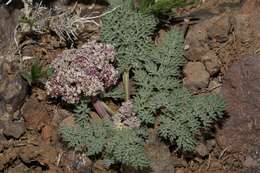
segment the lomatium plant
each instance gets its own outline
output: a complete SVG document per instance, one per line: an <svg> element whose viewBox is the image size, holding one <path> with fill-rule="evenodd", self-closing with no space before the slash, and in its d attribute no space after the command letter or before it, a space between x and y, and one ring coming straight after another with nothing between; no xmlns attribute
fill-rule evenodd
<svg viewBox="0 0 260 173"><path fill-rule="evenodd" d="M77 123L73 126L63 125L60 129L60 133L63 139L69 146L94 158L103 159L108 166L121 164L131 166L137 169L143 169L149 166L150 161L145 152L144 145L147 141L147 129L157 122L159 126L157 130L158 136L167 141L172 145L183 151L194 151L197 143L197 137L200 133L201 129L210 127L216 120L222 116L225 105L224 101L217 95L194 95L182 86L181 67L186 63L183 54L183 46L184 40L182 32L177 29L172 29L166 34L165 38L159 45L155 45L152 38L157 22L156 17L134 10L132 0L110 0L113 11L102 17L101 42L90 42L78 49L65 50L51 65L54 70L54 74L45 85L50 96L57 98L59 97L70 104L75 104L75 119ZM111 101L118 105L118 109L111 109L105 102ZM133 88L134 92L130 92L130 80ZM123 87L119 87L120 83L123 83Z"/></svg>

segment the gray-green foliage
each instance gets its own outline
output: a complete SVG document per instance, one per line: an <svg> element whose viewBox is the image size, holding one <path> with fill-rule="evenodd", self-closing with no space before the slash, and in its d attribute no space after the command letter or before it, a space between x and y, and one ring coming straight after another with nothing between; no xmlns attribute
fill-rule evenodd
<svg viewBox="0 0 260 173"><path fill-rule="evenodd" d="M151 36L153 33L156 25L156 21L154 17L149 15L145 15L139 12L133 10L126 5L125 5L126 2L110 14L106 15L102 18L101 41L105 43L109 43L114 45L117 51L117 55L116 59L117 61L117 65L121 72L127 69L138 66L140 62L138 59L144 59L143 54L145 47L149 45L151 41Z"/></svg>
<svg viewBox="0 0 260 173"><path fill-rule="evenodd" d="M166 105L160 116L160 126L158 132L160 136L168 140L172 143L176 142L179 148L183 149L187 151L193 151L196 146L196 140L195 136L201 128L206 128L210 126L216 120L221 117L223 109L226 107L222 99L215 95L202 96L198 96L194 97L189 92L185 92L182 88L182 90L176 91L179 93L172 93L168 96L169 101L165 100L164 106Z"/></svg>
<svg viewBox="0 0 260 173"><path fill-rule="evenodd" d="M110 142L107 144L106 149L106 160L111 164L120 163L131 166L138 169L141 169L149 166L149 160L145 154L144 147L144 141L143 136L138 134L143 130L129 129L122 129L120 130L114 130L114 132L110 139Z"/></svg>
<svg viewBox="0 0 260 173"><path fill-rule="evenodd" d="M125 94L123 88L124 87L117 86L104 93L103 94L102 96L105 98L113 98L117 100L121 99L121 100L125 98Z"/></svg>
<svg viewBox="0 0 260 173"><path fill-rule="evenodd" d="M90 122L90 117L88 116L91 110L89 106L90 102L90 100L85 98L86 99L82 99L79 104L78 103L75 107L74 114L75 112L74 117L76 122L80 127L84 127L84 126L88 125L89 120Z"/></svg>
<svg viewBox="0 0 260 173"><path fill-rule="evenodd" d="M64 141L67 142L69 146L74 148L75 150L84 152L85 153L89 156L93 156L99 154L103 151L105 144L106 146L107 135L108 137L110 133L109 128L110 130L110 125L103 122L97 122L93 120L92 120L86 124L82 127L78 127L62 126L60 129L60 131Z"/></svg>
<svg viewBox="0 0 260 173"><path fill-rule="evenodd" d="M89 156L97 156L101 155L101 159L103 158L106 162L107 166L110 166L112 164L124 164L133 167L137 169L142 169L149 166L149 161L144 151L144 141L146 136L143 129L138 129L122 128L124 129L115 128L111 121L107 120L95 120L89 117L89 113L90 109L88 106L89 101L82 101L76 108L76 125L74 126L62 125L59 131L64 141L68 143L68 145L78 151L86 153Z"/></svg>
<svg viewBox="0 0 260 173"><path fill-rule="evenodd" d="M178 7L182 7L188 4L187 2L186 4L186 0L140 0L140 10L145 13L151 13L157 15L169 15L174 11L172 11L173 9Z"/></svg>
<svg viewBox="0 0 260 173"><path fill-rule="evenodd" d="M194 96L186 89L182 87L180 75L180 70L185 62L183 55L183 44L184 40L182 32L177 29L169 31L164 40L160 45L156 46L152 43L150 39L156 23L154 17L137 12L123 5L108 16L103 17L103 26L101 32L101 40L104 42L114 44L117 50L117 63L121 71L132 68L133 76L135 83L136 93L133 99L134 109L143 123L150 124L155 124L156 115L159 115L160 126L158 132L159 136L170 141L172 143L176 143L178 147L184 150L190 151L194 150L196 143L195 133L196 135L201 128L209 127L217 118L221 117L223 111L225 107L224 101L216 95Z"/></svg>
<svg viewBox="0 0 260 173"><path fill-rule="evenodd" d="M133 0L107 0L107 1L110 5L111 7L115 8L119 6L122 6L122 4L129 9L133 9L134 8L134 4Z"/></svg>
<svg viewBox="0 0 260 173"><path fill-rule="evenodd" d="M154 114L162 107L165 100L170 93L175 89L180 87L180 82L179 78L180 72L180 67L184 64L183 51L183 37L181 32L177 30L172 30L166 35L163 43L158 46L154 46L147 50L146 57L142 63L142 68L135 69L134 72L135 75L134 78L137 89L137 93L134 99L135 110L138 114L142 121L153 124L155 119Z"/></svg>
<svg viewBox="0 0 260 173"><path fill-rule="evenodd" d="M189 151L191 151L195 148L196 144L195 134L202 128L208 127L210 125L218 118L222 115L225 105L222 99L215 95L198 96L194 96L186 89L182 87L180 76L180 67L184 64L183 51L183 37L181 32L176 29L167 32L164 40L160 45L155 47L151 50L149 50L150 54L143 62L143 67L134 71L137 89L137 93L134 99L135 110L143 122L153 124L155 120L155 115L159 110L159 116L160 126L158 132L160 136L168 140L172 143L176 142L179 148Z"/></svg>

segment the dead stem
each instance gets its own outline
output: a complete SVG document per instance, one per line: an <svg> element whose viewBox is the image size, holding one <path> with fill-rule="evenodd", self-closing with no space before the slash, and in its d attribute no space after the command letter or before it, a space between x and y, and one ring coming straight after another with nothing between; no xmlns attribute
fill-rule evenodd
<svg viewBox="0 0 260 173"><path fill-rule="evenodd" d="M58 156L56 164L56 166L59 166L61 159L63 155L63 151L61 151Z"/></svg>
<svg viewBox="0 0 260 173"><path fill-rule="evenodd" d="M129 70L126 70L123 75L123 81L125 93L125 100L126 102L129 101L130 98L129 93Z"/></svg>
<svg viewBox="0 0 260 173"><path fill-rule="evenodd" d="M115 114L115 113L107 104L102 101L99 102L102 104L102 105L111 116L114 116Z"/></svg>
<svg viewBox="0 0 260 173"><path fill-rule="evenodd" d="M97 16L89 17L85 16L80 18L75 19L72 23L71 25L73 26L74 25L77 23L83 24L86 23L93 23L98 26L100 26L96 21L95 23L94 19L97 19L102 17L110 13L111 13L116 10L119 6L118 6L114 8L113 9L102 14Z"/></svg>
<svg viewBox="0 0 260 173"><path fill-rule="evenodd" d="M227 150L230 149L231 146L227 146L224 150L222 150L220 154L218 159L221 159Z"/></svg>

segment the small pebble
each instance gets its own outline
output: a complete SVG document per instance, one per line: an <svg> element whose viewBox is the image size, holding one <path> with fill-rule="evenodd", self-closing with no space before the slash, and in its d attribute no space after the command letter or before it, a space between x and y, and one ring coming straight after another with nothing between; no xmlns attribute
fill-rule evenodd
<svg viewBox="0 0 260 173"><path fill-rule="evenodd" d="M5 124L5 129L4 127L3 133L5 136L10 137L17 139L19 139L25 132L25 126L23 122L9 122Z"/></svg>

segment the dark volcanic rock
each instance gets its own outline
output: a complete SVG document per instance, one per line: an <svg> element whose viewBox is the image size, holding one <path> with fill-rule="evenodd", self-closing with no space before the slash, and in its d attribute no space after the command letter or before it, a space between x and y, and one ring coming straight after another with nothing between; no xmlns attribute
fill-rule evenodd
<svg viewBox="0 0 260 173"><path fill-rule="evenodd" d="M15 29L18 25L19 15L20 17L21 11L18 9L13 9L4 5L0 7L0 119L9 119L10 115L11 115L18 110L22 104L27 92L27 88L26 84L22 79L18 73L18 67L15 67L13 63L9 63L15 58L15 53L17 48L15 44L14 33ZM11 3L17 5L16 0Z"/></svg>
<svg viewBox="0 0 260 173"><path fill-rule="evenodd" d="M27 94L27 85L26 83L21 77L17 71L17 67L14 65L10 63L5 62L3 59L0 59L0 114L1 112L0 117L4 115L11 114L15 112L20 109L21 105L22 105Z"/></svg>
<svg viewBox="0 0 260 173"><path fill-rule="evenodd" d="M12 10L14 11L9 11L8 8L4 7L5 6L0 6L0 48L0 56L7 56L8 60L10 60L12 57L9 55L13 55L14 51L15 53L16 48L14 40L14 31L16 27L18 24L19 16L21 13L21 11L17 9Z"/></svg>
<svg viewBox="0 0 260 173"><path fill-rule="evenodd" d="M260 55L256 55L249 57L241 58L241 60L231 65L224 78L222 93L228 104L227 112L230 117L226 121L219 133L219 140L224 147L231 146L231 148L235 150L237 149L241 152L246 152L258 145L259 145L260 141L259 135L260 133Z"/></svg>

